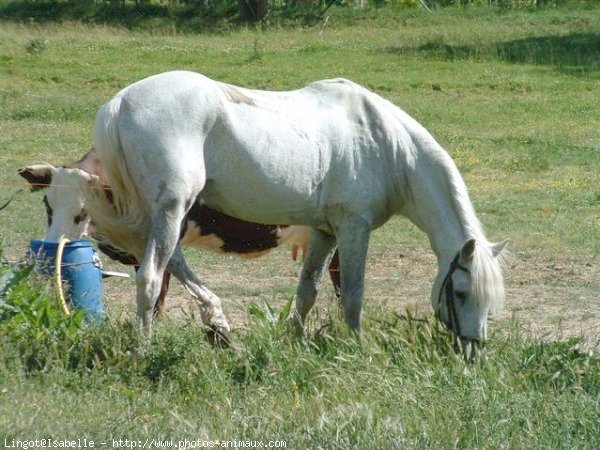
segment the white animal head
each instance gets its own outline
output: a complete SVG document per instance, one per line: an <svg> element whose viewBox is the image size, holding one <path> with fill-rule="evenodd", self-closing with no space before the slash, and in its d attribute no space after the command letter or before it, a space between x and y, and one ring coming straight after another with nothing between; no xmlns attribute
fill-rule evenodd
<svg viewBox="0 0 600 450"><path fill-rule="evenodd" d="M489 314L502 309L505 301L505 294L502 270L504 255L504 249L508 241L504 241L498 244L489 244L470 239L462 247L451 262L441 269L436 279L432 293L432 305L438 317L455 335L455 350L462 351L465 356L472 359L477 356L477 344L487 341L487 319Z"/></svg>
<svg viewBox="0 0 600 450"><path fill-rule="evenodd" d="M31 190L47 189L44 199L44 203L46 207L48 228L44 240L58 241L62 236L72 240L82 238L93 233L88 214L85 207L84 193L98 178L94 175L76 168L55 167L48 164L39 164L25 167L18 172L29 184Z"/></svg>

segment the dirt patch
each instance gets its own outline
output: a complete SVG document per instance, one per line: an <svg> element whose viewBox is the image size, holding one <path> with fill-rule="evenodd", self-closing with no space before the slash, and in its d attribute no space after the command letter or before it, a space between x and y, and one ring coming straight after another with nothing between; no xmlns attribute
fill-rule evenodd
<svg viewBox="0 0 600 450"><path fill-rule="evenodd" d="M550 264L546 262L533 260L526 261L518 260L512 264L507 279L508 309L500 314L498 318L505 319L513 316L533 331L534 335L544 339L562 339L581 335L584 339L583 346L596 349L600 348L600 301L599 295L600 267L597 262L567 261L558 261Z"/></svg>
<svg viewBox="0 0 600 450"><path fill-rule="evenodd" d="M551 263L535 258L524 259L515 256L506 271L507 308L492 318L491 330L500 323L514 319L530 330L535 337L546 340L564 339L575 336L582 336L582 347L598 351L600 347L600 303L599 299L600 265L596 262L564 260ZM258 260L250 262L225 257L217 264L192 264L197 273L201 273L203 280L223 301L225 312L233 327L244 327L247 321L247 307L252 302L259 303L266 302L277 308L282 307L293 295L300 267L289 259L289 252L283 249ZM420 314L428 314L430 310L429 298L432 281L435 275L436 259L430 252L418 251L407 255L400 253L371 256L368 265L366 288L366 318L370 307L378 306L402 313L408 308ZM107 280L105 284L107 310L113 315L134 317L135 312L135 288L133 280ZM174 280L165 307L169 317L182 318L192 316L199 320L195 303L178 282ZM326 279L311 318L330 314L338 308L331 284Z"/></svg>

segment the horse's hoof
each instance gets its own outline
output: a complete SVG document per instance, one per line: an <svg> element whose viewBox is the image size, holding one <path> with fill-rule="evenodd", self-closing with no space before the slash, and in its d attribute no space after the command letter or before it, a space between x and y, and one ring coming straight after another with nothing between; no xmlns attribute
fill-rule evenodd
<svg viewBox="0 0 600 450"><path fill-rule="evenodd" d="M287 321L287 332L289 333L297 339L302 339L306 337L305 329L303 324L297 317L291 316Z"/></svg>
<svg viewBox="0 0 600 450"><path fill-rule="evenodd" d="M229 331L220 327L213 325L211 325L207 331L206 336L208 341L213 347L218 348L224 349L229 348L230 344Z"/></svg>

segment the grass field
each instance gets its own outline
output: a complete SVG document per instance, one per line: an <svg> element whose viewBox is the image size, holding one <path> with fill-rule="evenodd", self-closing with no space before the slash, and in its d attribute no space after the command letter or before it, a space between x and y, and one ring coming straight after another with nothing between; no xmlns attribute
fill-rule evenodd
<svg viewBox="0 0 600 450"><path fill-rule="evenodd" d="M508 310L494 319L487 360L468 368L448 350L443 333L430 321L428 301L435 263L425 236L404 219L395 219L374 234L369 255L364 338L360 345L345 338L330 287L326 285L310 322L311 338L303 344L291 340L278 316L293 295L299 266L291 262L287 248L254 262L188 251L189 263L224 301L225 310L237 327L233 351L212 351L204 341L191 302L181 290L173 289L165 322L159 325L155 344L137 352L139 338L127 321L134 307L132 281L107 281L105 302L111 319L103 328L78 333L76 325L51 315L33 328L0 326L0 440L38 437L112 439L284 439L290 448L597 448L600 444L600 257L600 4L568 7L500 12L489 8L448 9L429 14L421 10L384 9L365 13L336 13L314 27L286 29L245 29L210 35L179 34L174 30L136 31L77 23L47 24L0 22L0 204L23 185L15 170L33 162L65 163L80 157L91 145L91 129L97 108L127 84L160 71L187 68L230 83L265 89L292 89L318 79L343 76L363 84L397 104L426 126L455 159L470 190L472 200L491 240L510 238L514 257L507 269ZM4 258L14 262L22 257L30 239L43 236L44 219L40 193L24 193L0 213ZM28 281L13 290L11 300L35 297L47 287L28 288ZM42 294L35 305L48 309Z"/></svg>

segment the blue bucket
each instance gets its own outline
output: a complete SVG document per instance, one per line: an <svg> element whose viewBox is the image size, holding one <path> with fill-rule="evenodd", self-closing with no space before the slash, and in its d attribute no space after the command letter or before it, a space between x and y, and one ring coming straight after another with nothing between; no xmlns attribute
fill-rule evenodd
<svg viewBox="0 0 600 450"><path fill-rule="evenodd" d="M98 322L104 316L102 276L100 260L98 255L89 241L81 240L67 242L64 246L61 263L61 278L67 284L66 299L73 308L84 311L89 322ZM35 259L39 272L45 275L54 275L56 268L56 259L59 243L54 241L32 240L30 244L31 253Z"/></svg>

